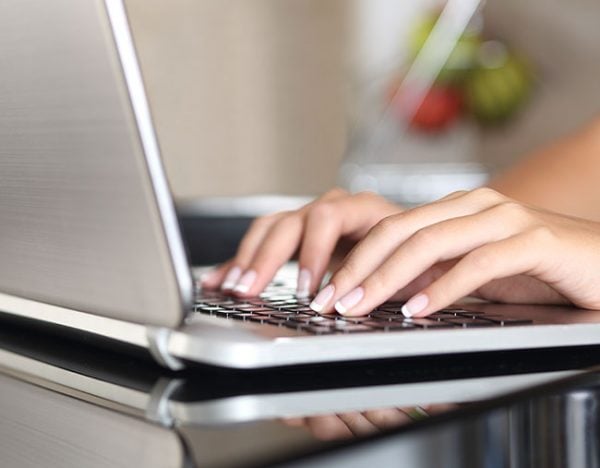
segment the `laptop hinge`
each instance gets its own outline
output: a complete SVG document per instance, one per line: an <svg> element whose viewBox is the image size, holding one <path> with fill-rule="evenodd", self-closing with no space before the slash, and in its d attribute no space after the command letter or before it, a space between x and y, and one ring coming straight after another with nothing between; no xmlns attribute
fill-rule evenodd
<svg viewBox="0 0 600 468"><path fill-rule="evenodd" d="M151 327L147 327L147 334L149 351L155 360L161 365L175 371L183 369L185 366L183 362L169 354L168 350L168 346L171 330L165 328Z"/></svg>
<svg viewBox="0 0 600 468"><path fill-rule="evenodd" d="M150 394L150 400L146 410L146 415L149 420L156 422L164 426L169 427L173 426L175 421L170 413L169 406L169 401L172 394L183 382L183 380L175 379L160 378Z"/></svg>

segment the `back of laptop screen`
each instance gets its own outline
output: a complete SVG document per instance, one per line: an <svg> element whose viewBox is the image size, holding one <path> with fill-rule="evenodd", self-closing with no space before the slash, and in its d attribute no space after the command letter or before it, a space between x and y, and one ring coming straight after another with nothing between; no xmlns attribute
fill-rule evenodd
<svg viewBox="0 0 600 468"><path fill-rule="evenodd" d="M172 209L171 199L158 203L156 192L156 165L151 173L129 92L111 25L110 4L118 11L123 6L118 2L67 0L16 0L3 3L0 19L0 220L0 292L81 311L148 324L175 326L181 321L183 296L187 292L177 277L172 245L167 239L165 220L164 209ZM156 153L154 163L160 165Z"/></svg>

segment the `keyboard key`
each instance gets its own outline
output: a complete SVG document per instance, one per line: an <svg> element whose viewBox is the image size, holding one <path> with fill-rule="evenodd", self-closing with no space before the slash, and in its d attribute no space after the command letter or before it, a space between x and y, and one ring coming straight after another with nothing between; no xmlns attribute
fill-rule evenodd
<svg viewBox="0 0 600 468"><path fill-rule="evenodd" d="M315 316L308 318L309 322L312 323L330 323L335 322L335 319L331 319L326 317L320 316Z"/></svg>
<svg viewBox="0 0 600 468"><path fill-rule="evenodd" d="M300 327L299 326L298 330L307 332L313 334L319 335L335 333L335 331L328 328L318 326L314 325L304 325Z"/></svg>
<svg viewBox="0 0 600 468"><path fill-rule="evenodd" d="M230 315L230 316L226 317L229 318L237 320L245 320L251 317L253 317L253 313L249 312L238 312L240 313Z"/></svg>
<svg viewBox="0 0 600 468"><path fill-rule="evenodd" d="M393 331L404 330L419 330L423 329L415 325L407 321L394 321L387 323L386 331L387 330Z"/></svg>
<svg viewBox="0 0 600 468"><path fill-rule="evenodd" d="M371 312L368 316L375 319L378 319L390 321L398 316L395 314L390 312L380 311L374 311L376 312Z"/></svg>
<svg viewBox="0 0 600 468"><path fill-rule="evenodd" d="M235 304L233 303L237 302L231 299L224 299L220 300L214 299L215 300L205 301L198 301L205 305L212 305L221 306Z"/></svg>
<svg viewBox="0 0 600 468"><path fill-rule="evenodd" d="M280 324L288 328L295 329L300 329L305 326L307 326L307 324L298 322L292 320L288 320Z"/></svg>
<svg viewBox="0 0 600 468"><path fill-rule="evenodd" d="M264 323L268 323L268 324L280 326L284 325L287 321L288 320L283 319L269 318L271 319L267 319Z"/></svg>
<svg viewBox="0 0 600 468"><path fill-rule="evenodd" d="M212 311L211 314L212 315L219 317L223 317L228 318L233 315L239 314L241 312L237 311L225 309L220 310Z"/></svg>
<svg viewBox="0 0 600 468"><path fill-rule="evenodd" d="M306 306L300 305L294 305L292 306L284 306L280 307L280 310L292 311L297 312L310 312L314 313L311 308Z"/></svg>
<svg viewBox="0 0 600 468"><path fill-rule="evenodd" d="M248 311L246 312L251 312L254 316L269 317L271 317L275 311L271 310L268 310L264 309L266 310Z"/></svg>
<svg viewBox="0 0 600 468"><path fill-rule="evenodd" d="M403 313L401 311L402 307L381 305L383 306L380 306L375 310L380 311L390 312L392 313L399 314Z"/></svg>
<svg viewBox="0 0 600 468"><path fill-rule="evenodd" d="M312 298L296 298L294 287L282 287L278 288L270 286L260 296L246 300L227 295L217 291L198 294L194 308L197 312L222 318L246 321L274 326L282 326L312 334L336 334L340 333L418 331L459 327L471 328L480 327L494 327L531 324L531 320L516 318L511 318L453 307L448 308L424 318L406 319L401 313L403 302L396 301L385 303L364 317L344 317L333 314L319 314L308 308Z"/></svg>
<svg viewBox="0 0 600 468"><path fill-rule="evenodd" d="M319 316L305 316L307 315L299 316L295 316L288 319L288 320L296 323L303 324L307 324L323 326L330 326L334 324L336 320L329 320Z"/></svg>
<svg viewBox="0 0 600 468"><path fill-rule="evenodd" d="M519 325L531 324L534 322L528 319L512 318L492 316L485 316L481 319L487 320L491 322L502 326Z"/></svg>
<svg viewBox="0 0 600 468"><path fill-rule="evenodd" d="M367 320L361 323L364 325L372 328L378 330L386 330L391 324L391 323L387 321L371 320Z"/></svg>
<svg viewBox="0 0 600 468"><path fill-rule="evenodd" d="M199 305L200 306L196 306L196 311L209 312L215 311L223 309L223 307L219 306Z"/></svg>
<svg viewBox="0 0 600 468"><path fill-rule="evenodd" d="M372 328L368 326L360 324L349 324L342 327L341 328L336 326L335 329L342 331L345 333L349 333L364 332L372 331Z"/></svg>
<svg viewBox="0 0 600 468"><path fill-rule="evenodd" d="M409 319L409 323L411 323L415 326L421 328L454 328L455 325L452 323L447 323L450 321L441 321L425 318L415 318L413 319Z"/></svg>
<svg viewBox="0 0 600 468"><path fill-rule="evenodd" d="M290 312L288 313L283 313L280 311L276 311L270 315L272 317L277 319L288 320L291 318L295 317L295 313Z"/></svg>
<svg viewBox="0 0 600 468"><path fill-rule="evenodd" d="M488 320L475 320L467 318L456 318L454 319L445 319L443 322L449 323L466 328L487 327L493 326L497 325Z"/></svg>
<svg viewBox="0 0 600 468"><path fill-rule="evenodd" d="M252 315L245 318L245 320L252 322L260 323L264 323L272 318L268 316L263 316L252 314Z"/></svg>
<svg viewBox="0 0 600 468"><path fill-rule="evenodd" d="M526 319L508 318L503 318L501 324L503 326L524 325L529 324L533 324L533 320Z"/></svg>

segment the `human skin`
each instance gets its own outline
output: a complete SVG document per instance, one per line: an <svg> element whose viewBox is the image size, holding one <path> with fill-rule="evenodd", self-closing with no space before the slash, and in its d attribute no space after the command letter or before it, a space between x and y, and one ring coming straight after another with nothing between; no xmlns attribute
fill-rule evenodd
<svg viewBox="0 0 600 468"><path fill-rule="evenodd" d="M600 309L600 223L554 213L517 202L489 188L454 193L436 202L384 218L357 245L314 300L311 307L320 312L337 312L350 316L366 315L375 307L391 297L407 301L402 311L405 316L423 317L450 305L465 296L474 295L485 299L508 303L569 304L588 309Z"/></svg>
<svg viewBox="0 0 600 468"><path fill-rule="evenodd" d="M271 280L278 269L298 251L300 269L298 291L299 296L314 295L334 256L342 256L361 239L365 237L368 231L383 218L402 211L402 208L370 192L352 194L338 188L328 192L311 203L296 211L283 212L259 218L254 221L240 244L236 256L202 278L202 286L210 289L220 287L226 291L231 291L244 296L254 296L261 292ZM253 280L251 285L245 280L249 277ZM244 289L239 286L249 286Z"/></svg>
<svg viewBox="0 0 600 468"><path fill-rule="evenodd" d="M316 292L336 247L342 241L355 247L313 302L313 308L320 312L337 312L354 316L366 314L375 306L391 297L409 301L404 311L407 316L425 316L469 294L491 300L513 303L550 303L571 304L590 309L600 309L600 300L594 288L599 278L600 252L599 225L590 219L600 219L600 190L597 185L600 175L600 124L594 123L582 131L535 153L489 184L503 193L487 188L452 194L442 200L407 211L373 194L366 193L351 195L337 188L297 211L281 213L258 219L243 240L236 256L203 279L206 288L222 287L243 297L257 295L270 280L279 267L299 249L300 280L298 294L307 295ZM563 215L544 210L541 206L558 209ZM568 213L586 217L590 220L573 217Z"/></svg>
<svg viewBox="0 0 600 468"><path fill-rule="evenodd" d="M592 122L573 134L565 137L524 157L519 163L511 167L493 179L487 186L521 202L540 207L559 213L600 221L600 119Z"/></svg>
<svg viewBox="0 0 600 468"><path fill-rule="evenodd" d="M447 404L439 404L425 407L391 408L374 409L363 411L357 411L333 414L325 414L300 418L288 418L281 421L289 427L305 427L317 439L326 441L331 440L346 439L363 436L397 428L428 417L432 415L453 410L457 405Z"/></svg>

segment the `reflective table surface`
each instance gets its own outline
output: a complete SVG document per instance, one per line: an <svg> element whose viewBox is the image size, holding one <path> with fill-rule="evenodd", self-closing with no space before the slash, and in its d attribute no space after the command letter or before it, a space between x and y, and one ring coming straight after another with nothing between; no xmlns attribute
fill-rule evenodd
<svg viewBox="0 0 600 468"><path fill-rule="evenodd" d="M509 467L600 467L599 418L600 373L592 368L600 363L600 347L572 348L365 362L252 371L237 371L201 366L182 373L165 372L143 356L133 357L68 338L51 336L22 323L1 322L0 333L0 466L23 467L35 466L58 467L151 466L162 467L312 466Z"/></svg>

